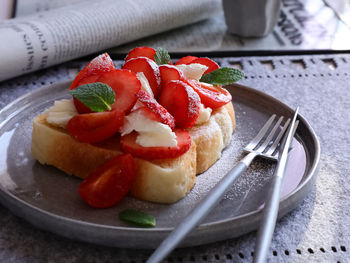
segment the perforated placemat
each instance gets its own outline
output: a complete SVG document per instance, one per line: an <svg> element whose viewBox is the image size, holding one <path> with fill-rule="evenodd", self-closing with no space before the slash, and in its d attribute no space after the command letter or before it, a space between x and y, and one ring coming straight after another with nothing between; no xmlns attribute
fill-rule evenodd
<svg viewBox="0 0 350 263"><path fill-rule="evenodd" d="M243 70L247 76L240 83L268 93L294 109L299 104L301 114L308 120L320 139L321 149L320 171L314 188L299 207L278 222L271 247L269 262L350 262L350 211L350 184L349 180L350 172L349 164L350 156L350 54L333 55L256 57L235 57L213 58L223 66L233 66ZM0 205L0 262L120 262L133 263L144 262L150 254L150 250L137 250L110 248L72 241L34 228L24 220L14 216L4 207ZM176 249L164 262L252 262L256 233L252 232L239 238L196 247ZM69 63L0 83L0 109L21 95L45 85L72 78L87 61ZM120 66L122 61L115 61L116 66Z"/></svg>

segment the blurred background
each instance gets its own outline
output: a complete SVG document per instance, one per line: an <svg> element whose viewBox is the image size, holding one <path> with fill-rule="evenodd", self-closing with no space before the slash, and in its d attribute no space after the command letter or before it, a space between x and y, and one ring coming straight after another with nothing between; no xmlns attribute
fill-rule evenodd
<svg viewBox="0 0 350 263"><path fill-rule="evenodd" d="M223 1L217 0L220 10L215 10L210 18L175 29L117 46L109 52L113 54L125 53L135 46L161 46L172 52L196 52L219 51L258 51L264 50L275 51L286 50L290 51L307 50L349 50L350 30L350 0L344 0L249 0ZM18 18L86 1L87 0L0 0L0 19Z"/></svg>

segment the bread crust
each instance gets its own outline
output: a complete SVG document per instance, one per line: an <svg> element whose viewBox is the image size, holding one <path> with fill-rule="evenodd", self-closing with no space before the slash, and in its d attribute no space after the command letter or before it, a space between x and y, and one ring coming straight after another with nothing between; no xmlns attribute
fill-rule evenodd
<svg viewBox="0 0 350 263"><path fill-rule="evenodd" d="M193 141L190 148L186 153L175 159L170 159L156 160L152 162L137 158L135 159L136 171L136 177L130 191L131 195L140 199L160 203L174 203L188 194L195 184L196 178L196 146Z"/></svg>
<svg viewBox="0 0 350 263"><path fill-rule="evenodd" d="M219 159L223 148L227 146L231 139L235 126L235 113L231 102L212 112L209 122L188 129L192 138L192 144L189 151L177 158L173 159L163 159L148 161L139 158L135 158L136 171L136 177L130 192L131 195L140 199L160 203L173 203L186 196L193 187L196 179L196 175L205 171ZM83 179L90 173L106 161L119 154L122 153L120 146L120 137L117 135L99 144L89 144L79 142L69 135L64 129L58 128L47 123L45 114L40 114L33 120L33 126L31 152L32 156L42 164L52 165L68 174L76 176Z"/></svg>
<svg viewBox="0 0 350 263"><path fill-rule="evenodd" d="M221 157L221 153L224 148L230 143L235 126L235 116L233 107L232 103L229 103L215 110L212 114L209 121L201 125L192 127L189 131L192 139L195 143L197 147L197 164L196 173L199 174L204 172L211 166Z"/></svg>

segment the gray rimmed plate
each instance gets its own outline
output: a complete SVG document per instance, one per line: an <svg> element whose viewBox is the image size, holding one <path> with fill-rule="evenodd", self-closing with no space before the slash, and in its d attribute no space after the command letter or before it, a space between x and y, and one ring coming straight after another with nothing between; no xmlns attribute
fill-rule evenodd
<svg viewBox="0 0 350 263"><path fill-rule="evenodd" d="M15 214L30 222L37 227L72 239L115 247L140 248L155 248L165 237L198 202L235 164L242 156L242 147L250 141L272 113L289 117L294 111L274 98L256 90L240 85L226 86L232 95L236 113L237 127L230 145L223 151L221 159L205 172L197 177L197 183L189 195L172 205L155 204L138 200L129 196L123 199L117 206L107 209L95 209L88 206L78 197L77 188L81 180L67 175L53 167L41 165L30 156L32 121L34 117L52 105L54 100L70 97L67 92L70 82L63 82L41 88L16 100L0 111L0 202ZM275 164L265 160L257 160L227 193L224 198L197 229L184 240L181 246L190 246L208 243L235 237L256 229L259 223L262 205ZM283 216L294 208L303 200L310 190L316 177L320 154L320 147L317 137L305 118L300 115L300 122L291 153L282 194L279 217ZM139 228L133 227L119 220L118 213L127 208L142 210L156 217L157 225L153 228Z"/></svg>

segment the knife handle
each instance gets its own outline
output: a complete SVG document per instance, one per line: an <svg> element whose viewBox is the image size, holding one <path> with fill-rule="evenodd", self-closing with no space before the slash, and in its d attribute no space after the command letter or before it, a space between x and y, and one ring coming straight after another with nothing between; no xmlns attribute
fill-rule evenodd
<svg viewBox="0 0 350 263"><path fill-rule="evenodd" d="M279 207L280 196L283 180L285 169L287 165L291 143L299 123L296 119L297 119L299 107L297 107L294 114L293 119L291 123L289 128L288 133L283 142L280 150L279 155L277 166L274 174L272 180L268 194L267 198L264 205L262 217L262 222L259 229L254 254L254 258L253 263L265 263L270 246L272 237L276 223Z"/></svg>
<svg viewBox="0 0 350 263"><path fill-rule="evenodd" d="M275 226L279 208L280 195L282 182L283 177L275 175L271 183L270 190L266 201L264 206L263 215L263 220L259 229L257 239L256 245L254 253L254 263L262 263L266 262L266 260L271 241Z"/></svg>

